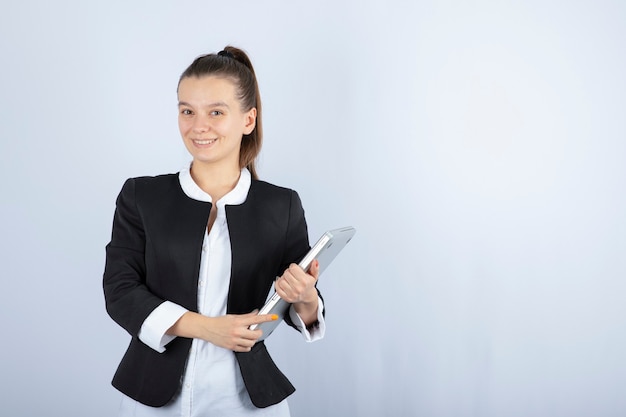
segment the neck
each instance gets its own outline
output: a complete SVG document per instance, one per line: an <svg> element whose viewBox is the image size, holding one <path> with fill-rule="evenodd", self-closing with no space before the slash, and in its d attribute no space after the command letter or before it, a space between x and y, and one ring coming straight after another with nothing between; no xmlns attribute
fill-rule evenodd
<svg viewBox="0 0 626 417"><path fill-rule="evenodd" d="M237 186L241 171L238 166L233 166L227 167L221 166L219 167L194 161L190 170L190 173L194 181L201 189L210 195L213 202L216 202Z"/></svg>

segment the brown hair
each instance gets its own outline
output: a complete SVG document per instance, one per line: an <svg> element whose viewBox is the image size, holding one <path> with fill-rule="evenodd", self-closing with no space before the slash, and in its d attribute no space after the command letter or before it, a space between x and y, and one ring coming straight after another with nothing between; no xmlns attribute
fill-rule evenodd
<svg viewBox="0 0 626 417"><path fill-rule="evenodd" d="M239 159L240 168L246 167L250 172L253 179L258 179L255 164L256 159L261 150L262 140L262 120L260 95L255 73L250 60L243 50L227 45L223 50L216 54L203 55L195 59L192 63L180 76L179 83L183 78L210 76L224 77L229 79L235 84L237 97L244 112L256 107L256 122L255 127L251 133L242 137Z"/></svg>

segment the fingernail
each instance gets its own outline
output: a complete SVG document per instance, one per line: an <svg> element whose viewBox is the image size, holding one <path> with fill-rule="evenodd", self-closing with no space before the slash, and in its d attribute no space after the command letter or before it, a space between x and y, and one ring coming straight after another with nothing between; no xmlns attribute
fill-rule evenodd
<svg viewBox="0 0 626 417"><path fill-rule="evenodd" d="M271 318L273 321L278 320L278 315L274 314L271 316Z"/></svg>

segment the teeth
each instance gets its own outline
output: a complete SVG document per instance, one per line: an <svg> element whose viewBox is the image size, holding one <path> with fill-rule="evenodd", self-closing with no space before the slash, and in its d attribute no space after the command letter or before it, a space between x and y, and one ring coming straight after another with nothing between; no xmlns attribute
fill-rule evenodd
<svg viewBox="0 0 626 417"><path fill-rule="evenodd" d="M207 145L212 143L216 141L218 139L212 139L208 140L195 140L196 143L200 145Z"/></svg>

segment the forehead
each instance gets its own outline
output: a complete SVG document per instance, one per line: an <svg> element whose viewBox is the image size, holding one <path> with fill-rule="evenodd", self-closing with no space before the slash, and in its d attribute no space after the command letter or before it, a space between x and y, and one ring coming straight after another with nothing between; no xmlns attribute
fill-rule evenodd
<svg viewBox="0 0 626 417"><path fill-rule="evenodd" d="M219 101L227 103L232 103L237 101L236 94L236 86L233 81L225 77L207 76L201 77L186 77L181 80L178 87L178 97L179 101L183 101L188 103L201 105L207 103Z"/></svg>

